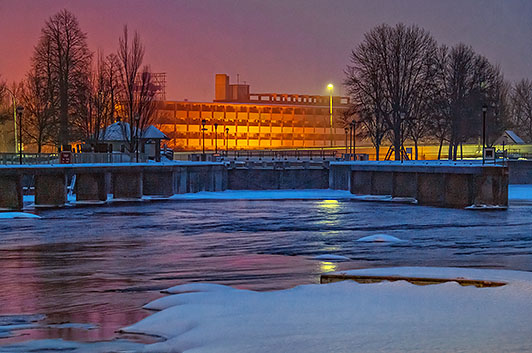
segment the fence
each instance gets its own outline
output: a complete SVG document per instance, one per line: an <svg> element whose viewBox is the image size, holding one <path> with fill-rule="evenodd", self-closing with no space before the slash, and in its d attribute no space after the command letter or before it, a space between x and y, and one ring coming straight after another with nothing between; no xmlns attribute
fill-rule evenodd
<svg viewBox="0 0 532 353"><path fill-rule="evenodd" d="M72 153L72 163L76 164L87 163L127 163L136 162L137 158L135 153L94 153ZM22 153L22 164L60 164L60 157L59 153ZM5 165L15 165L20 164L20 155L17 153L0 153L0 164ZM149 159L146 153L139 153L138 158L138 162L145 162Z"/></svg>

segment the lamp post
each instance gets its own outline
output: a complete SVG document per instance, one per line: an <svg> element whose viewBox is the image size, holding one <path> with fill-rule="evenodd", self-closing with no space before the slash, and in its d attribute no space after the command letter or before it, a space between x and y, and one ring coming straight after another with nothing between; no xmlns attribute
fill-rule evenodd
<svg viewBox="0 0 532 353"><path fill-rule="evenodd" d="M216 123L214 124L215 136L215 154L219 153L217 151L217 130L218 124Z"/></svg>
<svg viewBox="0 0 532 353"><path fill-rule="evenodd" d="M19 162L20 164L24 163L22 161L22 118L24 107L20 106L17 106L16 108L16 112L19 117Z"/></svg>
<svg viewBox="0 0 532 353"><path fill-rule="evenodd" d="M334 88L333 84L329 83L327 87L329 91L330 95L330 139L331 147L333 147L333 100L332 96L333 88Z"/></svg>
<svg viewBox="0 0 532 353"><path fill-rule="evenodd" d="M4 87L7 92L11 94L13 103L13 110L14 130L14 149L16 153L17 151L18 142L17 133L17 123L16 102L16 98L15 94L9 89L10 88Z"/></svg>
<svg viewBox="0 0 532 353"><path fill-rule="evenodd" d="M485 151L486 143L485 145L486 133L486 119L487 107L488 106L484 105L482 107L482 117L483 115L482 124L482 164L485 164Z"/></svg>
<svg viewBox="0 0 532 353"><path fill-rule="evenodd" d="M225 129L226 135L226 156L228 156L228 148L229 132L229 128L227 128Z"/></svg>
<svg viewBox="0 0 532 353"><path fill-rule="evenodd" d="M139 160L139 138L138 134L140 118L139 114L138 113L134 115L135 125L135 147L136 161L138 164Z"/></svg>
<svg viewBox="0 0 532 353"><path fill-rule="evenodd" d="M347 158L348 150L348 137L349 129L347 126L343 129L345 130L345 152Z"/></svg>
<svg viewBox="0 0 532 353"><path fill-rule="evenodd" d="M399 133L400 141L400 151L399 151L401 163L403 163L403 123L405 120L406 114L403 112L401 112L400 115L400 129Z"/></svg>
<svg viewBox="0 0 532 353"><path fill-rule="evenodd" d="M202 119L201 124L202 122L202 160L205 160L205 133L206 127L205 129L206 121L205 119Z"/></svg>
<svg viewBox="0 0 532 353"><path fill-rule="evenodd" d="M353 151L352 151L354 158L355 161L356 159L356 122L357 121L353 120L351 122L352 135L353 143Z"/></svg>

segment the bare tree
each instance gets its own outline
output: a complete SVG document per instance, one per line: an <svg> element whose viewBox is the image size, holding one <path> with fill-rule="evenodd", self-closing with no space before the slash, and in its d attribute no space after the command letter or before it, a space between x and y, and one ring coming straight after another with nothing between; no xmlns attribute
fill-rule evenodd
<svg viewBox="0 0 532 353"><path fill-rule="evenodd" d="M519 132L522 137L528 142L532 142L532 81L526 79L522 79L514 85L511 93L512 115L512 121L513 125Z"/></svg>
<svg viewBox="0 0 532 353"><path fill-rule="evenodd" d="M85 141L93 142L102 138L104 129L108 124L113 122L114 118L116 93L118 84L116 56L109 56L105 59L102 53L98 53L93 71L90 77L90 91L88 92L87 107L87 113L82 120L79 121L79 128L83 133Z"/></svg>
<svg viewBox="0 0 532 353"><path fill-rule="evenodd" d="M25 108L23 118L23 127L24 141L29 141L36 144L38 153L42 153L42 147L47 144L53 143L55 139L57 128L56 126L57 122L55 109L57 109L50 99L47 84L46 78L38 75L34 71L30 71L20 91L21 102Z"/></svg>
<svg viewBox="0 0 532 353"><path fill-rule="evenodd" d="M384 116L390 113L388 102L385 98L383 74L379 62L380 58L376 55L375 51L365 45L361 45L354 51L352 51L350 58L352 65L349 65L345 71L346 77L344 84L352 98L352 109L359 117L359 121L362 125L361 133L361 137L365 138L369 138L375 148L376 156L376 160L379 160L380 148L382 141L389 129L385 121Z"/></svg>
<svg viewBox="0 0 532 353"><path fill-rule="evenodd" d="M122 112L124 119L129 125L129 129L123 124L123 134L127 140L129 152L134 152L138 147L138 138L142 132L152 121L155 108L155 103L154 99L156 91L150 71L148 66L142 66L144 54L144 47L141 42L139 34L135 32L132 40L129 39L127 26L124 26L123 36L119 38L118 60L120 64L120 103L123 108Z"/></svg>
<svg viewBox="0 0 532 353"><path fill-rule="evenodd" d="M470 138L479 138L481 131L481 114L483 105L491 107L499 104L504 81L498 68L490 64L486 58L475 53L471 47L460 43L451 49L442 48L438 57L440 70L439 80L440 88L440 94L438 114L448 125L445 129L448 133L449 149L449 159L456 160L459 147Z"/></svg>
<svg viewBox="0 0 532 353"><path fill-rule="evenodd" d="M70 127L72 120L77 119L81 115L86 114L86 102L89 80L89 73L92 54L89 50L86 41L86 34L80 30L78 21L74 15L66 10L62 10L47 20L41 32L41 36L35 49L32 60L37 76L43 76L48 78L47 87L50 102L57 106L57 117L59 122L58 145L68 144L69 140Z"/></svg>
<svg viewBox="0 0 532 353"><path fill-rule="evenodd" d="M406 129L408 120L413 118L413 114L416 109L415 105L422 101L426 92L427 82L432 81L436 71L433 69L437 47L435 41L428 32L416 26L406 26L400 23L393 28L385 24L373 29L365 35L364 41L351 53L350 64L346 70L347 78L345 84L354 101L367 111L360 116L372 117L374 122L385 121L395 150L395 160L400 159L402 146L406 136Z"/></svg>
<svg viewBox="0 0 532 353"><path fill-rule="evenodd" d="M10 101L7 97L6 83L2 80L0 75L0 123L9 118L9 113L7 113L7 108L11 103L11 99Z"/></svg>
<svg viewBox="0 0 532 353"><path fill-rule="evenodd" d="M105 66L107 82L107 86L109 95L109 123L115 123L116 108L117 100L120 95L121 89L119 81L120 73L120 62L116 54L111 54L106 57Z"/></svg>

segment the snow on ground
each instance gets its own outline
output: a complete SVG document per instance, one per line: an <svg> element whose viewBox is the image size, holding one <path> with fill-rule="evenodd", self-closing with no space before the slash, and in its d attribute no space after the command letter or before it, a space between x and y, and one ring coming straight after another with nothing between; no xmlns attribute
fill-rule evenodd
<svg viewBox="0 0 532 353"><path fill-rule="evenodd" d="M0 219L12 219L31 218L42 218L39 216L34 214L22 212L0 212Z"/></svg>
<svg viewBox="0 0 532 353"><path fill-rule="evenodd" d="M363 284L347 281L324 285L305 285L286 290L269 292L257 292L207 284L192 286L188 285L172 287L172 291L179 294L158 299L147 306L154 310L162 310L122 331L162 336L166 341L145 346L145 351L152 352L350 352L445 352L450 351L521 352L532 351L532 302L529 298L532 293L532 273L515 271L444 268L389 268L361 270L357 273L462 277L477 279L505 280L508 284L501 287L479 288L471 286L464 287L454 282L435 285L417 286L404 281Z"/></svg>
<svg viewBox="0 0 532 353"><path fill-rule="evenodd" d="M510 186L509 184L508 197L509 201L524 200L531 200L532 202L532 184L511 184Z"/></svg>
<svg viewBox="0 0 532 353"><path fill-rule="evenodd" d="M248 200L270 200L293 199L351 199L356 197L347 190L317 189L306 189L304 190L229 190L217 192L203 192L183 194L177 194L170 197L170 199L177 200L200 200L204 199L213 200L231 200L235 199Z"/></svg>
<svg viewBox="0 0 532 353"><path fill-rule="evenodd" d="M377 234L373 235L367 236L357 239L357 241L362 242L371 242L386 243L403 242L404 240L398 238L390 235L384 234Z"/></svg>

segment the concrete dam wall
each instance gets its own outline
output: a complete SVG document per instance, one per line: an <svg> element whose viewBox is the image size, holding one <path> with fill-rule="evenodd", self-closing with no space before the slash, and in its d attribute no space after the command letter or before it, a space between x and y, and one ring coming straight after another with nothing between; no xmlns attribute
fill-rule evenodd
<svg viewBox="0 0 532 353"><path fill-rule="evenodd" d="M67 181L72 175L76 175L75 192L77 202L106 202L109 193L114 199L133 200L148 196L168 197L174 194L193 193L203 191L289 189L342 189L358 195L388 195L393 198L408 198L422 205L462 208L473 205L494 205L503 208L508 205L508 167L458 163L386 162L334 162L277 161L273 162L251 162L239 163L197 162L66 165L0 166L0 209L23 209L22 177L30 175L34 178L35 206L40 207L58 207L67 203Z"/></svg>

